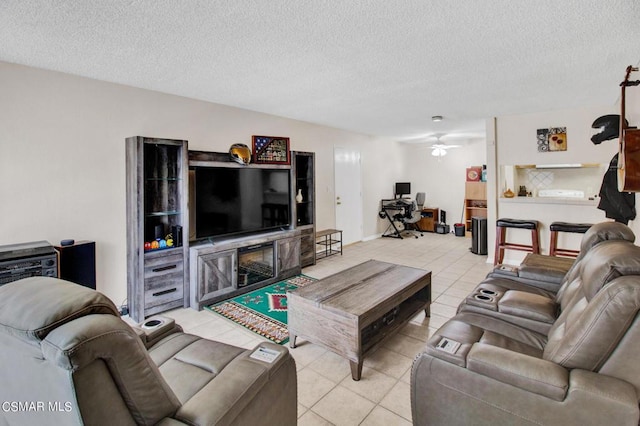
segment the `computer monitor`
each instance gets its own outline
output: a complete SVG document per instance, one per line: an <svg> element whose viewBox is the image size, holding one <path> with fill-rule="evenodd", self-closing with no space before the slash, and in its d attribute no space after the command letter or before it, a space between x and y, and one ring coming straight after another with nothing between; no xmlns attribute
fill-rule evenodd
<svg viewBox="0 0 640 426"><path fill-rule="evenodd" d="M395 183L395 190L394 192L395 198L402 198L403 195L410 195L411 193L411 183L407 182L397 182L399 183Z"/></svg>

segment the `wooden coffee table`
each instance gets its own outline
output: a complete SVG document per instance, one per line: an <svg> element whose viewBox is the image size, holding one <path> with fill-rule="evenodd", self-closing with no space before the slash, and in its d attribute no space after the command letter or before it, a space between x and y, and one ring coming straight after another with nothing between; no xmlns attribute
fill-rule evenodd
<svg viewBox="0 0 640 426"><path fill-rule="evenodd" d="M426 315L430 316L431 290L431 272L420 269L371 260L287 293L288 325L291 347L295 348L298 336L349 359L353 380L360 380L364 355L377 346L403 326L421 310L425 310Z"/></svg>

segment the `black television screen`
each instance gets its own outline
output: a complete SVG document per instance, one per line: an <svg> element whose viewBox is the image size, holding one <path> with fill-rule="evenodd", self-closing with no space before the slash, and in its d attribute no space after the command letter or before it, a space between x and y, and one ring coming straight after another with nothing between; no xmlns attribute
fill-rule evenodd
<svg viewBox="0 0 640 426"><path fill-rule="evenodd" d="M232 234L254 232L290 226L290 192L289 169L225 168L200 167L195 169L194 189L195 201L192 205L195 210L195 239L201 239Z"/></svg>
<svg viewBox="0 0 640 426"><path fill-rule="evenodd" d="M395 191L394 195L397 197L402 197L403 195L407 195L411 194L411 184L408 182L400 182L395 184Z"/></svg>

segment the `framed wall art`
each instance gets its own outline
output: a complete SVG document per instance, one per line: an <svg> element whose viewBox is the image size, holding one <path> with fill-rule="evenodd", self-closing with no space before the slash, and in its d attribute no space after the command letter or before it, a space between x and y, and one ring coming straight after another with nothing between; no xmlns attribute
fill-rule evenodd
<svg viewBox="0 0 640 426"><path fill-rule="evenodd" d="M253 135L252 140L253 162L259 164L290 164L290 141L288 137L260 136Z"/></svg>
<svg viewBox="0 0 640 426"><path fill-rule="evenodd" d="M553 127L551 128L537 130L537 140L538 152L567 151L567 138L566 127Z"/></svg>

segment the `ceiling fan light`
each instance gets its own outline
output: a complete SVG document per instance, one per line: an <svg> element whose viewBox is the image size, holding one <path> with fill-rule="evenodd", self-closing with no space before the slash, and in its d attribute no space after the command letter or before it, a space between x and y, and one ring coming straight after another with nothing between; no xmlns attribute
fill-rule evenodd
<svg viewBox="0 0 640 426"><path fill-rule="evenodd" d="M437 147L432 150L431 155L437 157L441 157L446 155L447 153L447 151L446 150L442 148Z"/></svg>

